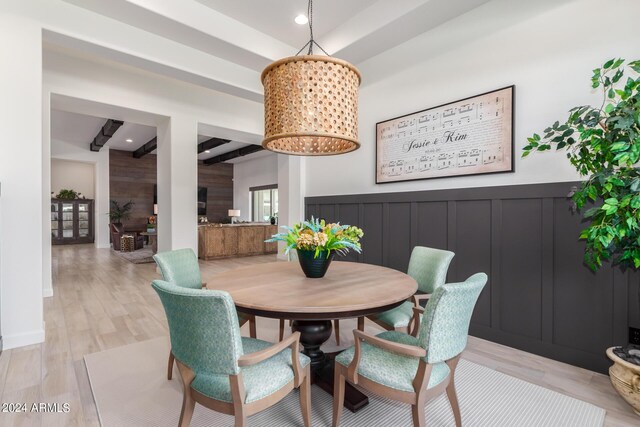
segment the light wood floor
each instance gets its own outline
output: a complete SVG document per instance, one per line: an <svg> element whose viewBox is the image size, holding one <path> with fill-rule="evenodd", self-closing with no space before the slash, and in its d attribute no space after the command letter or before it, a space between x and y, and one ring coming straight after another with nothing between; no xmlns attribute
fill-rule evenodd
<svg viewBox="0 0 640 427"><path fill-rule="evenodd" d="M157 337L168 335L165 316L158 298L149 285L150 280L158 277L154 264L134 265L104 249L96 249L88 245L53 247L54 283L54 297L44 299L44 313L46 324L46 343L5 351L0 357L0 402L26 403L30 406L32 402L70 403L70 413L40 413L14 414L0 413L0 426L24 425L47 426L95 426L99 423L83 360L83 355ZM600 406L607 411L606 426L639 426L640 420L616 394L606 376L472 337L463 357L475 362L508 374ZM205 278L226 270L241 266L275 261L275 255L201 262L201 269Z"/></svg>

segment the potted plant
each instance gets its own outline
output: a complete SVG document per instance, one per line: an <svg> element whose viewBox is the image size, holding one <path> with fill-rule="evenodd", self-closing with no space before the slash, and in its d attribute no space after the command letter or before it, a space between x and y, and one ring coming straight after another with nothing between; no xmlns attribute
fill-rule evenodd
<svg viewBox="0 0 640 427"><path fill-rule="evenodd" d="M286 243L285 254L294 248L297 252L300 265L305 275L310 278L320 278L324 276L336 252L344 255L350 250L361 252L360 238L365 234L358 227L333 223L326 224L324 220L317 219L313 218L290 227L282 226L287 232L274 235L265 242L273 242L282 241Z"/></svg>
<svg viewBox="0 0 640 427"><path fill-rule="evenodd" d="M111 222L118 227L122 225L122 220L125 220L129 218L134 205L134 202L131 200L121 205L117 200L111 200L111 206L110 211L108 214Z"/></svg>
<svg viewBox="0 0 640 427"><path fill-rule="evenodd" d="M74 200L78 198L79 198L79 193L73 190L65 189L61 189L57 195L54 197L58 199L70 200Z"/></svg>
<svg viewBox="0 0 640 427"><path fill-rule="evenodd" d="M640 60L627 63L622 59L612 59L593 71L591 88L602 90L603 98L600 106L579 106L572 109L565 123L556 122L545 130L543 136L535 134L528 139L529 144L524 147L523 158L534 151L546 151L552 148L566 150L568 160L585 179L579 188L574 188L570 194L577 209L589 223L579 236L586 244L584 259L587 265L594 271L598 270L606 259L623 268L640 269L640 142ZM640 346L608 348L607 355L614 363L609 372L613 386L639 415L640 413ZM593 205L584 210L586 204Z"/></svg>

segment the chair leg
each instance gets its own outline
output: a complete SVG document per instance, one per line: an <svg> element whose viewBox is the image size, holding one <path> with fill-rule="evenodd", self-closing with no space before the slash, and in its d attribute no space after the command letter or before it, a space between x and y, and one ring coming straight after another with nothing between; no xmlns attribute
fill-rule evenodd
<svg viewBox="0 0 640 427"><path fill-rule="evenodd" d="M183 403L179 423L179 427L188 427L190 424L193 415L196 401L192 398L190 393L184 393L183 398Z"/></svg>
<svg viewBox="0 0 640 427"><path fill-rule="evenodd" d="M334 325L333 326L335 334L336 342L336 343L339 347L340 343L340 336L339 321L340 320L336 319L333 321Z"/></svg>
<svg viewBox="0 0 640 427"><path fill-rule="evenodd" d="M454 381L455 375L455 370L457 366L459 360L459 356L452 360L447 362L451 372L450 382L446 389L447 396L451 406L454 416L456 427L461 427L462 424L461 419L461 414Z"/></svg>
<svg viewBox="0 0 640 427"><path fill-rule="evenodd" d="M239 414L236 414L235 417L235 422L234 427L246 427L247 423L247 418L245 414L243 413Z"/></svg>
<svg viewBox="0 0 640 427"><path fill-rule="evenodd" d="M282 341L284 337L285 320L284 319L280 319L279 324L279 341Z"/></svg>
<svg viewBox="0 0 640 427"><path fill-rule="evenodd" d="M334 368L334 390L333 397L334 395L333 404L333 427L338 427L343 410L344 403L345 387L345 378L342 371L342 369L336 362L336 366Z"/></svg>
<svg viewBox="0 0 640 427"><path fill-rule="evenodd" d="M456 427L462 427L461 418L461 414L454 383L452 380L446 390L447 396L451 406L454 416Z"/></svg>
<svg viewBox="0 0 640 427"><path fill-rule="evenodd" d="M365 318L363 317L359 317L357 321L357 329L361 331L364 331Z"/></svg>
<svg viewBox="0 0 640 427"><path fill-rule="evenodd" d="M256 324L256 320L255 316L251 316L249 319L249 323L250 335L251 338L257 338Z"/></svg>
<svg viewBox="0 0 640 427"><path fill-rule="evenodd" d="M189 427L193 414L195 406L195 400L192 398L190 385L195 377L195 374L192 370L176 360L176 364L182 379L183 393L183 402L179 422L179 427Z"/></svg>
<svg viewBox="0 0 640 427"><path fill-rule="evenodd" d="M310 382L310 368L308 365L306 369L306 374L304 379L299 389L300 393L300 400L301 410L305 427L311 427L311 415Z"/></svg>
<svg viewBox="0 0 640 427"><path fill-rule="evenodd" d="M247 423L247 413L244 402L246 395L241 373L234 375L230 375L229 379L233 404L233 413L235 417L235 427L245 427Z"/></svg>
<svg viewBox="0 0 640 427"><path fill-rule="evenodd" d="M417 404L411 406L412 410L413 426L416 427L424 427L425 425L425 413L424 415L425 407L423 402L423 404L417 403Z"/></svg>
<svg viewBox="0 0 640 427"><path fill-rule="evenodd" d="M174 356L170 350L170 352L168 362L167 379L170 380L172 379L173 368L174 360Z"/></svg>

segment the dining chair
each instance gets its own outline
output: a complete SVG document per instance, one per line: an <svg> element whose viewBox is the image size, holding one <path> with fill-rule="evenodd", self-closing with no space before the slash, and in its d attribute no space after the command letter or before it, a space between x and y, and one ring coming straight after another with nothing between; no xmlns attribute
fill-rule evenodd
<svg viewBox="0 0 640 427"><path fill-rule="evenodd" d="M410 333L410 325L413 315L413 307L420 307L421 301L428 300L435 290L445 283L449 266L455 254L450 251L420 246L416 246L412 251L409 263L407 274L416 280L418 287L417 293L412 297L412 301L407 301L395 308L384 312L366 317L386 330L392 330ZM358 318L358 329L364 331L364 318Z"/></svg>
<svg viewBox="0 0 640 427"><path fill-rule="evenodd" d="M206 284L202 280L198 260L193 250L188 248L154 254L153 257L160 269L164 280L181 287L196 289L206 288ZM255 316L248 315L243 313L237 312L238 319L240 327L249 321L250 337L256 338L256 331ZM168 368L167 379L172 380L173 366L174 361L172 353L170 352L168 363Z"/></svg>
<svg viewBox="0 0 640 427"><path fill-rule="evenodd" d="M268 408L281 400L295 388L299 388L301 409L305 427L310 427L310 359L299 352L300 333L294 333L285 340L275 344L248 337L241 337L239 324L233 300L228 292L180 287L172 283L154 279L152 286L158 294L163 305L168 321L172 352L183 382L183 400L179 427L189 426L196 402L215 411L235 416L235 427L246 427L247 417Z"/></svg>
<svg viewBox="0 0 640 427"><path fill-rule="evenodd" d="M340 336L339 323L339 319L333 319L333 327L336 339L336 343L339 347L340 343ZM282 341L284 336L285 324L285 319L279 319L279 340ZM287 255L288 255L288 261L290 262L294 261L298 261L298 256L296 250L290 250ZM289 319L289 326L291 326L293 321Z"/></svg>
<svg viewBox="0 0 640 427"><path fill-rule="evenodd" d="M457 427L461 427L461 415L455 387L455 371L461 354L467 343L470 320L477 300L487 281L487 274L477 273L463 282L442 285L434 291L425 309L421 307L413 307L415 323L423 312L422 319L412 335L396 331L386 331L374 336L359 330L354 330L355 345L339 354L335 360L334 379L333 427L338 427L343 408L346 378L351 383L383 397L410 404L412 408L413 426L420 427L425 425L425 403L446 391Z"/></svg>

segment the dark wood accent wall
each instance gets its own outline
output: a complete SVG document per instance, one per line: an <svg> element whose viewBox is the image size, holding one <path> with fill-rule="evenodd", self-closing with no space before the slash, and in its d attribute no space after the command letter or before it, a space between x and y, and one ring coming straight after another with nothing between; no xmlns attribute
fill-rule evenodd
<svg viewBox="0 0 640 427"><path fill-rule="evenodd" d="M597 273L592 273L583 263L584 243L577 240L582 225L580 215L571 211L567 195L573 183L544 184L379 194L309 197L305 199L307 217L313 216L352 225L359 225L365 232L362 255L350 254L348 260L387 266L405 272L412 248L421 245L451 250L456 254L448 274L448 282L462 281L472 274L481 271L489 274L489 282L481 295L473 315L470 334L479 337L599 372L606 372L610 364L605 355L606 347L628 343L628 326L640 327L639 299L640 273L620 270L607 265Z"/></svg>
<svg viewBox="0 0 640 427"><path fill-rule="evenodd" d="M130 220L124 221L125 229L130 230L145 229L148 219L153 213L153 206L154 186L157 182L157 165L156 155L151 154L135 159L130 151L110 150L110 199L124 203L132 199L135 204ZM208 188L207 195L207 216L210 222L219 222L228 219L228 210L233 208L233 164L221 163L209 166L199 163L198 170L198 186Z"/></svg>
<svg viewBox="0 0 640 427"><path fill-rule="evenodd" d="M233 175L233 164L229 163L220 163L212 165L198 164L198 187L207 187L207 216L210 222L229 222L228 210L234 208Z"/></svg>

